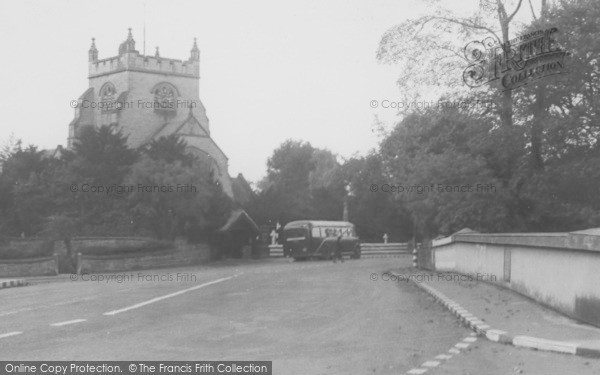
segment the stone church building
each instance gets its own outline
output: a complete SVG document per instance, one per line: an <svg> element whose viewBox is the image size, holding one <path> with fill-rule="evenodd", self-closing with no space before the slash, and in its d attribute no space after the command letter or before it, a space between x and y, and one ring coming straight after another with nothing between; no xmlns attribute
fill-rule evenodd
<svg viewBox="0 0 600 375"><path fill-rule="evenodd" d="M219 180L224 192L231 197L237 206L220 232L222 236L222 247L224 256L247 256L247 249L255 250L255 243L259 230L256 224L242 208L255 194L241 174L234 178L230 177L228 170L228 158L211 137L209 123L205 109L199 97L200 52L195 39L188 58L184 60L161 57L158 48L153 56L142 55L136 48L136 43L130 29L127 39L120 45L116 56L100 59L94 38L88 53L89 69L89 88L79 97L74 118L69 125L68 148L72 147L74 141L83 127L109 125L126 135L130 148L137 148L165 136L176 134L187 143L190 152L212 169L215 177Z"/></svg>
<svg viewBox="0 0 600 375"><path fill-rule="evenodd" d="M89 61L89 88L79 97L74 119L69 126L68 146L70 149L82 126L93 126L112 125L128 137L129 147L137 148L165 136L176 134L187 143L190 152L197 156L213 170L215 175L221 183L225 193L234 199L234 189L228 171L228 158L211 137L209 123L205 109L199 97L200 53L195 39L188 59L182 60L161 57L157 48L154 56L141 55L136 48L136 43L129 28L127 39L120 45L116 56L100 59L94 38L88 53Z"/></svg>

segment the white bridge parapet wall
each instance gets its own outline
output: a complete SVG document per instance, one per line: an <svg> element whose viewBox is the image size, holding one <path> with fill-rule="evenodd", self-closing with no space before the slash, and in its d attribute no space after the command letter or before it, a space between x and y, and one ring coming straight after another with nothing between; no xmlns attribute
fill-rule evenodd
<svg viewBox="0 0 600 375"><path fill-rule="evenodd" d="M482 281L493 282L516 291L579 320L595 325L600 327L600 257L600 228L570 233L505 233L501 234L459 233L432 242L434 264L437 271L451 271L470 275Z"/></svg>

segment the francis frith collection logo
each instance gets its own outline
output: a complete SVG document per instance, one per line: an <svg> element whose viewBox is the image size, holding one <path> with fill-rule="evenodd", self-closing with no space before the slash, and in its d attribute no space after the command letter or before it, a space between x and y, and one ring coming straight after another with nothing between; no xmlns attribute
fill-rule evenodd
<svg viewBox="0 0 600 375"><path fill-rule="evenodd" d="M479 41L470 42L464 50L465 57L470 64L463 72L463 81L470 87L477 87L487 84L498 84L503 91L519 88L533 81L557 74L565 73L565 58L570 54L562 49L554 38L558 31L556 26L548 29L536 31L516 38L505 43L499 43L496 39L489 37Z"/></svg>

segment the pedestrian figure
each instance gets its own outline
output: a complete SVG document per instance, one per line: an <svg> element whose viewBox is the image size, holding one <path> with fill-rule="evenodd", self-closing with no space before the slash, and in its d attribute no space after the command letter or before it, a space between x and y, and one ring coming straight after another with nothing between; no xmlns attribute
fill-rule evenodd
<svg viewBox="0 0 600 375"><path fill-rule="evenodd" d="M343 263L344 261L342 254L342 245L341 241L342 239L342 235L339 235L337 238L336 243L336 247L334 255L333 262L336 263L338 259Z"/></svg>

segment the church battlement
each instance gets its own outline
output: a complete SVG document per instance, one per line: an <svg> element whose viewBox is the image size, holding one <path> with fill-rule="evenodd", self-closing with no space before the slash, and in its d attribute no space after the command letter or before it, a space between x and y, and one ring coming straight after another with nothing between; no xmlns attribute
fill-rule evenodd
<svg viewBox="0 0 600 375"><path fill-rule="evenodd" d="M190 58L186 61L177 59L165 58L161 57L157 46L155 56L141 55L135 48L135 43L130 28L127 40L120 45L119 50L119 55L113 57L102 59L98 59L98 51L95 45L95 39L92 39L92 45L89 51L89 78L91 78L123 71L139 71L149 73L167 74L185 76L195 78L199 78L199 51L195 37L193 47L190 52Z"/></svg>
<svg viewBox="0 0 600 375"><path fill-rule="evenodd" d="M199 78L199 61L185 61L167 58L157 58L153 56L146 56L130 53L105 59L89 62L89 78L100 76L126 70L147 72L152 73L184 75L195 78Z"/></svg>

